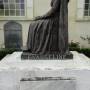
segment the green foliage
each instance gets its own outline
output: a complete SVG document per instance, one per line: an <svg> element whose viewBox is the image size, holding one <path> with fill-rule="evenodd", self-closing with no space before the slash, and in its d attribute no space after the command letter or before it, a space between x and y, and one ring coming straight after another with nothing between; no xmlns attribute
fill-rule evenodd
<svg viewBox="0 0 90 90"><path fill-rule="evenodd" d="M90 57L90 48L80 48L80 47L78 42L74 43L73 40L69 45L69 50L72 51L78 51L79 53L83 53L84 54L88 57Z"/></svg>
<svg viewBox="0 0 90 90"><path fill-rule="evenodd" d="M90 36L87 35L86 37L81 36L80 38L83 40L88 42L89 45L90 43Z"/></svg>
<svg viewBox="0 0 90 90"><path fill-rule="evenodd" d="M79 51L77 52L82 53L89 57L90 57L90 48L80 48L78 44L77 46L77 43L73 43L69 44L69 47L70 51ZM20 51L21 50L13 49L0 49L0 60L8 54L11 54L16 51Z"/></svg>
<svg viewBox="0 0 90 90"><path fill-rule="evenodd" d="M80 42L74 42L72 40L70 44L69 42L69 47L72 48L80 48L79 43Z"/></svg>
<svg viewBox="0 0 90 90"><path fill-rule="evenodd" d="M14 52L19 50L15 49L8 49L2 48L4 49L0 49L0 60L8 54L12 54Z"/></svg>
<svg viewBox="0 0 90 90"><path fill-rule="evenodd" d="M90 57L90 48L70 48L70 51L78 51L79 53L83 53L84 54L88 57Z"/></svg>

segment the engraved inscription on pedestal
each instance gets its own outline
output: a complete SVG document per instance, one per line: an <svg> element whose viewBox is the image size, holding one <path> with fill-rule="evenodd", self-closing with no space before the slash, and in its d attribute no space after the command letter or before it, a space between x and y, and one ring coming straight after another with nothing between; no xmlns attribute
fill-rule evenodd
<svg viewBox="0 0 90 90"><path fill-rule="evenodd" d="M34 77L32 78L22 78L20 82L20 90L76 90L76 80L73 78L69 78L55 77Z"/></svg>

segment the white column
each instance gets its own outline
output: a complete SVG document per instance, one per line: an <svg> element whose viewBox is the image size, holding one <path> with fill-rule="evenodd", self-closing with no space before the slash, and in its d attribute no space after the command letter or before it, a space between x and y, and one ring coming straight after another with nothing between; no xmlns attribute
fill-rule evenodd
<svg viewBox="0 0 90 90"><path fill-rule="evenodd" d="M85 0L77 0L77 18L78 20L82 20L84 16L84 6Z"/></svg>
<svg viewBox="0 0 90 90"><path fill-rule="evenodd" d="M27 0L26 5L26 11L27 19L32 19L33 17L33 0Z"/></svg>

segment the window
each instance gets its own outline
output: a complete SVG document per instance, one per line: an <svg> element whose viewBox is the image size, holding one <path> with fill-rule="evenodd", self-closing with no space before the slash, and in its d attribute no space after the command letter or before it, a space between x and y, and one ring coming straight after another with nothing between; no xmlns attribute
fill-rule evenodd
<svg viewBox="0 0 90 90"><path fill-rule="evenodd" d="M90 0L85 0L84 11L84 16L90 16Z"/></svg>
<svg viewBox="0 0 90 90"><path fill-rule="evenodd" d="M25 0L0 0L0 16L25 16Z"/></svg>

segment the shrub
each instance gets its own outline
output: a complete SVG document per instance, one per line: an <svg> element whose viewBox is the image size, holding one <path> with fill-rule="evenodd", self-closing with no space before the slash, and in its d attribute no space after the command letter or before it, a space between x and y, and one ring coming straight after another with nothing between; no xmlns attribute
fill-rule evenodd
<svg viewBox="0 0 90 90"><path fill-rule="evenodd" d="M72 40L70 44L69 42L69 47L72 48L80 48L79 42L73 42Z"/></svg>
<svg viewBox="0 0 90 90"><path fill-rule="evenodd" d="M80 48L80 46L78 42L73 42L72 40L70 44L69 42L69 50L72 51L78 51L79 53L83 53L84 54L88 57L90 57L90 48Z"/></svg>
<svg viewBox="0 0 90 90"><path fill-rule="evenodd" d="M76 45L74 44L70 46L69 47L70 51L78 51L79 53L83 53L84 54L88 57L90 57L90 48L80 48ZM16 51L20 51L22 50L14 49L1 49L0 52L0 60L8 54L11 54Z"/></svg>
<svg viewBox="0 0 90 90"><path fill-rule="evenodd" d="M0 49L0 60L8 54L12 54L14 52L19 50L15 49L12 49L2 48L4 49Z"/></svg>
<svg viewBox="0 0 90 90"><path fill-rule="evenodd" d="M81 48L79 52L84 54L89 57L90 57L90 48L82 48L82 50Z"/></svg>
<svg viewBox="0 0 90 90"><path fill-rule="evenodd" d="M86 56L90 58L90 48L71 48L70 46L70 51L77 51L77 52L85 54Z"/></svg>

